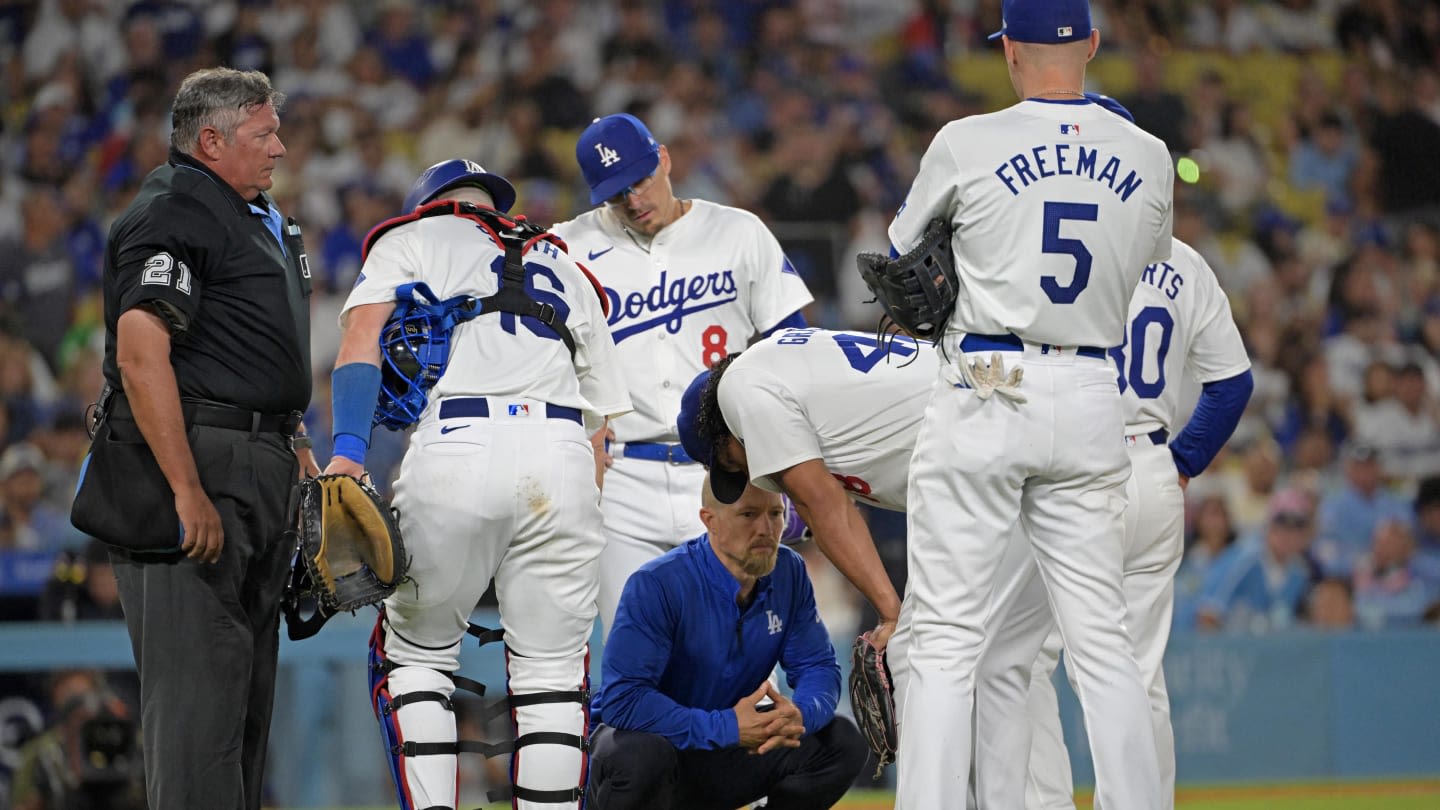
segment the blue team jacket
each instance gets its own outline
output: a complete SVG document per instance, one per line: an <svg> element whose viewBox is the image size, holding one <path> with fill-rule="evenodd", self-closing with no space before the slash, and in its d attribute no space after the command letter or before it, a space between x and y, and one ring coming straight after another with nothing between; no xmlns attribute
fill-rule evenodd
<svg viewBox="0 0 1440 810"><path fill-rule="evenodd" d="M625 585L611 632L604 645L601 686L592 704L592 717L614 727L662 734L679 749L717 749L739 745L734 705L769 676L778 661L783 668L808 735L830 723L839 697L841 674L828 633L817 612L812 586L800 555L782 545L775 570L757 582L753 602L742 612L736 602L739 584L714 554L707 535L687 542L641 567Z"/></svg>

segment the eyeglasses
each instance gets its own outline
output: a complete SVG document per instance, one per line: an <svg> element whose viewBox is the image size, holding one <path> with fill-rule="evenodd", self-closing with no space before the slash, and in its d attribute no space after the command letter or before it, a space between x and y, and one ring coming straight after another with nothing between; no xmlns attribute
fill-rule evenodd
<svg viewBox="0 0 1440 810"><path fill-rule="evenodd" d="M658 166L656 171L627 187L606 200L606 205L615 206L623 205L630 195L642 195L652 187L658 175Z"/></svg>

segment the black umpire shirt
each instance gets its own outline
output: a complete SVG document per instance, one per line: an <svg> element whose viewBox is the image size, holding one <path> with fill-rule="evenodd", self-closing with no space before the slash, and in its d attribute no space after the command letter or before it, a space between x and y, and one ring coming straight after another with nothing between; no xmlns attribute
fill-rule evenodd
<svg viewBox="0 0 1440 810"><path fill-rule="evenodd" d="M147 175L135 199L111 227L106 251L103 286L107 334L104 373L112 388L122 388L116 357L117 323L121 314L136 305L147 305L168 322L172 333L171 358L181 398L274 414L306 410L311 396L309 333L310 272L299 230L291 219L282 224L283 249L261 211L279 219L268 196L262 192L252 204L195 159L172 149L167 163Z"/></svg>

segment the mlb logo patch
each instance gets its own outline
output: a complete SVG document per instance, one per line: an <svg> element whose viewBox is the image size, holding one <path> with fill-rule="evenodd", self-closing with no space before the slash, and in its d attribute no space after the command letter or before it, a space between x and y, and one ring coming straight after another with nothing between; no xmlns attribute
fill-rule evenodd
<svg viewBox="0 0 1440 810"><path fill-rule="evenodd" d="M518 416L527 418L530 414L530 408L528 404L520 403L513 403L508 405L508 415L514 417Z"/></svg>
<svg viewBox="0 0 1440 810"><path fill-rule="evenodd" d="M1064 26L1057 28L1057 37L1070 37L1073 33L1073 28L1070 26Z"/></svg>
<svg viewBox="0 0 1440 810"><path fill-rule="evenodd" d="M1065 135L1072 135L1076 136L1080 135L1080 125L1075 123L1060 123L1059 128L1060 134Z"/></svg>

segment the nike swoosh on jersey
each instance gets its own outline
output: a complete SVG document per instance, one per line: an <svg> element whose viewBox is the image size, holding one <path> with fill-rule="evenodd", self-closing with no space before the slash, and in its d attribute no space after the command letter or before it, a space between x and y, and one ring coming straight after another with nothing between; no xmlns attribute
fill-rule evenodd
<svg viewBox="0 0 1440 810"><path fill-rule="evenodd" d="M441 427L440 432L442 435L450 433L450 432L470 427L469 423L464 425L452 426L445 426Z"/></svg>
<svg viewBox="0 0 1440 810"><path fill-rule="evenodd" d="M588 260L593 261L604 255L614 249L614 246L612 246L600 251L588 251Z"/></svg>

